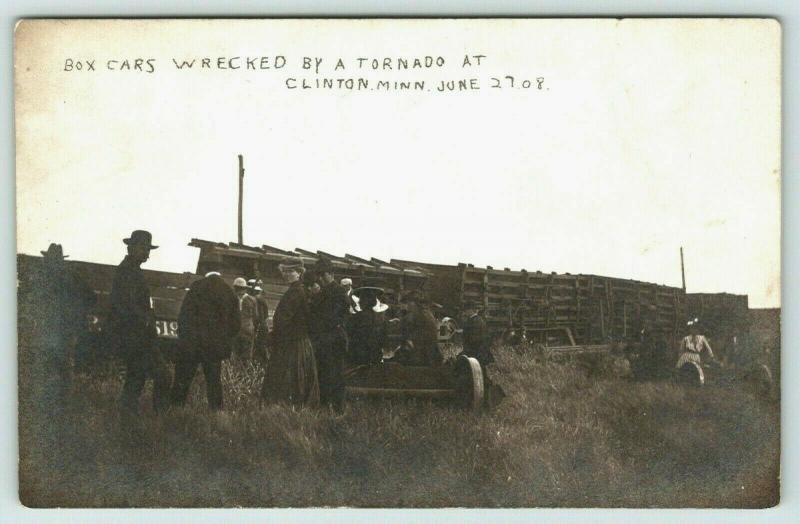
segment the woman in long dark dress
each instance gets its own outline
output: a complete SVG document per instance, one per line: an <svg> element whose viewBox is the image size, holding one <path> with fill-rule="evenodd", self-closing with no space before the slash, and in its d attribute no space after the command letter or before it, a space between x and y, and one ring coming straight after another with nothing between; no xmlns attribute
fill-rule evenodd
<svg viewBox="0 0 800 524"><path fill-rule="evenodd" d="M294 404L317 405L319 401L319 388L314 351L308 336L308 301L300 278L305 270L300 259L288 259L278 266L285 281L289 284L289 288L280 299L273 316L273 329L270 335L272 350L261 393L264 400L270 402L286 402Z"/></svg>

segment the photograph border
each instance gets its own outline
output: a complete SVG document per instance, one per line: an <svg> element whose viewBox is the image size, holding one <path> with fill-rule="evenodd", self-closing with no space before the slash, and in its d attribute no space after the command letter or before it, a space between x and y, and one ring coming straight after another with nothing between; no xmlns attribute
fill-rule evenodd
<svg viewBox="0 0 800 524"><path fill-rule="evenodd" d="M588 1L550 2L494 2L490 10L481 2L424 2L414 5L413 12L400 1L387 1L378 9L370 2L274 2L254 13L252 3L243 1L221 2L174 2L166 9L158 2L124 0L97 13L97 5L91 2L35 2L31 0L4 7L2 13L7 31L2 56L6 93L13 93L13 28L19 18L82 17L103 18L131 17L166 18L257 18L353 18L370 17L457 18L534 17L559 18L636 17L659 18L736 16L777 18L783 27L782 224L782 348L789 349L783 357L782 426L782 472L781 504L776 508L765 510L610 510L603 509L491 510L353 510L345 509L147 510L146 518L158 522L174 520L178 512L192 511L191 518L200 522L215 522L223 518L232 522L262 520L266 517L283 522L364 521L380 518L390 523L408 520L476 522L498 517L510 522L526 521L532 518L564 522L616 522L623 518L639 522L668 522L679 518L691 521L734 522L764 518L788 521L800 507L798 499L798 451L788 444L799 442L798 415L788 408L798 405L800 382L800 366L787 341L794 340L800 319L795 304L799 284L791 271L798 261L795 230L800 224L800 212L796 206L799 186L796 177L800 155L798 140L797 80L800 75L799 45L800 7L789 2L752 2L732 4L722 1L651 3L624 1L597 3ZM6 364L6 375L0 386L0 412L5 419L0 430L0 513L19 522L58 522L64 517L96 522L112 519L123 522L140 521L143 510L71 510L62 518L57 510L30 510L20 506L17 493L17 465L16 296L8 293L0 299L0 341ZM6 247L0 259L0 285L15 286L15 251L16 242L13 107L14 99L10 95L1 107L4 118L5 167L2 171L2 208L8 212L0 229L0 244Z"/></svg>

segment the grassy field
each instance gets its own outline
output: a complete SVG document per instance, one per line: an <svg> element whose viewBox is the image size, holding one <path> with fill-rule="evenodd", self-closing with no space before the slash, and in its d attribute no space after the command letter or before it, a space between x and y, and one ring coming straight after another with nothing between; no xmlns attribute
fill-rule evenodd
<svg viewBox="0 0 800 524"><path fill-rule="evenodd" d="M779 448L779 409L776 401L759 399L744 388L728 386L693 388L665 382L637 383L610 373L590 377L579 365L536 362L507 348L500 348L493 376L508 395L492 412L470 413L445 404L422 401L350 401L341 416L327 410L295 409L284 406L259 407L253 392L258 390L259 375L240 366L227 366L224 372L226 411L212 415L206 411L202 374L198 373L188 406L158 417L152 414L145 394L141 424L130 433L119 430L115 408L121 385L119 377L77 377L64 427L59 430L56 448L42 449L33 421L38 407L21 402L20 498L28 506L185 506L515 507L573 506L632 507L766 507L778 502Z"/></svg>

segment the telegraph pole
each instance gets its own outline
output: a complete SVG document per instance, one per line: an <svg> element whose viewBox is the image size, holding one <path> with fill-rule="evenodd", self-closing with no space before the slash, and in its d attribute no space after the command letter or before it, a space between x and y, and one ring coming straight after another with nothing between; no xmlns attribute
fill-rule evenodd
<svg viewBox="0 0 800 524"><path fill-rule="evenodd" d="M681 245L680 250L681 268L682 284L682 288L685 294L686 289L685 274L684 265L684 261L683 248Z"/></svg>
<svg viewBox="0 0 800 524"><path fill-rule="evenodd" d="M238 203L238 243L243 245L243 183L245 170L243 164L243 157L240 153L238 156L239 172L239 180Z"/></svg>

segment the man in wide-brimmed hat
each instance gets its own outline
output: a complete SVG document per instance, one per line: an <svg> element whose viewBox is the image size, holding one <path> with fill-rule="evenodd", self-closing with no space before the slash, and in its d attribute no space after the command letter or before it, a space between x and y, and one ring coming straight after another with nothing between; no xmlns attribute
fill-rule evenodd
<svg viewBox="0 0 800 524"><path fill-rule="evenodd" d="M59 263L63 261L67 258L69 258L69 255L64 255L62 245L55 243L51 243L46 251L40 251L43 257L43 261L46 263L50 263L54 262Z"/></svg>
<svg viewBox="0 0 800 524"><path fill-rule="evenodd" d="M65 262L66 257L60 244L52 243L46 251L42 251L42 270L35 273L30 289L20 286L19 300L20 308L33 321L31 359L20 358L21 371L25 376L25 386L35 393L34 405L42 411L35 413L44 420L45 437L56 442L60 441L51 417L59 417L70 388L73 363L77 343L80 336L87 328L87 316L97 300L93 290L71 270Z"/></svg>
<svg viewBox="0 0 800 524"><path fill-rule="evenodd" d="M41 281L38 286L42 296L40 306L48 311L48 319L41 325L46 328L47 334L57 340L63 352L65 345L73 345L74 340L86 326L86 316L96 301L96 297L92 289L74 274L65 263L65 259L69 257L63 253L61 244L51 243L47 251L42 251L43 271Z"/></svg>
<svg viewBox="0 0 800 524"><path fill-rule="evenodd" d="M149 259L150 252L158 247L152 244L152 235L148 231L137 230L122 241L127 245L127 255L119 265L115 274L110 298L111 308L109 318L110 328L126 367L125 381L120 402L125 417L124 422L128 420L127 416L138 414L138 404L145 382L148 378L153 380L153 403L155 411L160 412L167 406L171 379L171 374L166 362L157 345L157 332L151 298L149 289L140 265Z"/></svg>
<svg viewBox="0 0 800 524"><path fill-rule="evenodd" d="M334 266L328 258L321 258L315 264L314 271L321 290L311 298L310 310L314 313L310 319L310 334L315 353L317 359L321 402L339 410L343 407L344 393L344 380L343 373L348 344L348 340L345 328L350 306L344 287L334 279Z"/></svg>

